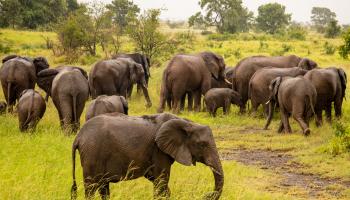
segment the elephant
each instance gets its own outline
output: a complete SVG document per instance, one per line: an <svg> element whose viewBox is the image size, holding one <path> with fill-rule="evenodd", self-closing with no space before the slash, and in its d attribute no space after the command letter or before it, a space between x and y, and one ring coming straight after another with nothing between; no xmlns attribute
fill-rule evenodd
<svg viewBox="0 0 350 200"><path fill-rule="evenodd" d="M19 122L19 128L21 132L24 132L30 129L33 130L35 129L37 124L42 118L46 110L46 104L44 98L36 91L32 89L27 89L22 92L21 96L17 105L17 110Z"/></svg>
<svg viewBox="0 0 350 200"><path fill-rule="evenodd" d="M331 122L332 112L332 103L334 102L335 117L340 117L342 113L342 103L345 96L345 93L347 81L347 76L344 70L340 68L332 67L328 68L320 69L314 69L306 73L304 77L312 82L316 89L317 93L317 99L315 108L316 116L316 125L319 126L322 124L322 111L325 110L328 121Z"/></svg>
<svg viewBox="0 0 350 200"><path fill-rule="evenodd" d="M83 69L79 67L73 66L59 66L55 68L54 67L55 71L50 70L52 69L47 70L43 70L37 74L37 83L40 88L46 92L45 102L46 100L46 103L51 95L51 91L52 85L53 80L57 74L57 72L59 72L65 69L76 69L80 71L86 79L87 80L88 80L88 76L86 71Z"/></svg>
<svg viewBox="0 0 350 200"><path fill-rule="evenodd" d="M11 55L6 57L2 60L3 64L0 70L0 78L2 87L6 101L8 105L8 111L12 112L14 106L19 98L21 93L26 89L34 89L37 79L37 73L49 67L47 60L43 57L37 57L32 60L32 59L15 55Z"/></svg>
<svg viewBox="0 0 350 200"><path fill-rule="evenodd" d="M299 67L306 70L310 70L317 67L317 63L307 58L303 58L293 55L287 56L275 56L277 57L258 56L248 57L242 60L236 65L235 70L235 75L233 81L234 88L233 89L240 93L242 97L243 105L240 110L241 113L244 113L245 111L246 104L248 100L248 88L249 82L254 73L258 70L265 67L289 68L294 67Z"/></svg>
<svg viewBox="0 0 350 200"><path fill-rule="evenodd" d="M147 86L142 65L138 64L129 58L120 58L112 60L107 60L99 61L91 70L89 76L89 83L91 92L93 99L100 95L117 95L124 96L126 99L128 95L128 89L132 84L136 83L141 85L146 101L146 107L151 107L152 105L148 92Z"/></svg>
<svg viewBox="0 0 350 200"><path fill-rule="evenodd" d="M151 64L150 66L150 61L149 57L143 54L139 53L129 53L131 54L123 53L119 53L112 56L112 59L123 58L130 58L136 62L137 63L142 65L144 71L146 83L147 83L148 86L149 81L150 76L151 78L150 70ZM132 84L128 90L128 98L130 98L133 89L133 85ZM140 86L142 85L137 85L137 92L140 93L142 87Z"/></svg>
<svg viewBox="0 0 350 200"><path fill-rule="evenodd" d="M92 101L86 112L86 121L96 116L106 113L110 113L117 112L122 113L128 115L128 104L126 100L123 96L119 96L113 95L114 96L101 95L96 98L96 99Z"/></svg>
<svg viewBox="0 0 350 200"><path fill-rule="evenodd" d="M274 79L281 76L286 76L295 77L301 75L305 75L308 71L303 69L299 67L286 68L266 67L256 71L252 77L249 82L248 96L251 101L252 107L252 111L255 113L261 103L264 107L265 114L267 117L268 113L268 106L266 103L271 95L270 93L269 86L270 82Z"/></svg>
<svg viewBox="0 0 350 200"><path fill-rule="evenodd" d="M85 123L76 137L72 146L73 174L73 183L71 193L73 199L77 198L77 188L75 176L75 151L79 151L83 173L86 198L91 198L97 189L103 199L107 199L110 193L109 188L109 183L114 183L124 180L129 180L144 177L153 183L154 187L154 197L162 197L169 198L170 192L168 185L170 175L171 165L176 161L181 164L188 166L200 162L210 167L213 173L215 182L214 192L210 194L211 199L219 199L224 183L224 174L212 132L210 127L201 125L188 120L183 119L171 114L165 113L153 115L146 115L139 117L129 116L119 113L110 113L97 116L91 119Z"/></svg>
<svg viewBox="0 0 350 200"><path fill-rule="evenodd" d="M202 52L194 55L188 55L180 54L173 57L164 71L162 80L160 96L160 104L158 108L159 113L163 112L165 107L165 101L172 101L172 108L174 113L179 113L180 109L179 103L186 93L190 93L194 100L194 111L200 111L201 99L201 95L204 95L208 90L212 88L211 83L211 78L221 81L225 80L224 74L225 64L224 59L219 55L209 52Z"/></svg>
<svg viewBox="0 0 350 200"><path fill-rule="evenodd" d="M4 114L6 111L7 105L5 101L0 101L0 114Z"/></svg>
<svg viewBox="0 0 350 200"><path fill-rule="evenodd" d="M269 100L269 115L264 129L266 130L270 123L273 116L274 108L277 101L280 109L281 117L280 125L278 131L280 134L282 131L286 132L291 133L291 129L288 119L290 115L298 122L302 129L305 136L308 136L310 133L309 124L309 120L312 115L315 114L315 110L314 110L317 98L317 94L316 89L310 81L306 79L302 76L296 77L278 77L272 80L269 86L271 92L271 96Z"/></svg>
<svg viewBox="0 0 350 200"><path fill-rule="evenodd" d="M59 117L61 126L65 131L70 132L76 132L80 125L80 117L83 111L86 102L89 96L89 89L88 80L80 70L76 68L67 66L62 66L62 69L47 69L44 71L42 71L40 75L49 77L53 77L50 95L51 95L54 104L58 112Z"/></svg>
<svg viewBox="0 0 350 200"><path fill-rule="evenodd" d="M218 108L223 107L223 111L225 115L229 113L231 104L235 104L236 105L241 106L242 103L240 95L235 91L229 88L215 88L211 89L206 93L204 98L205 104L211 116L215 117L216 116L216 112Z"/></svg>

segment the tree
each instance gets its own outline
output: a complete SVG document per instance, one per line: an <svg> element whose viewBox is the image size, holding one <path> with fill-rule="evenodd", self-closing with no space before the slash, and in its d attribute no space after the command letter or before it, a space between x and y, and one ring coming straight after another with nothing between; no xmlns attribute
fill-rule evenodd
<svg viewBox="0 0 350 200"><path fill-rule="evenodd" d="M215 26L220 33L229 32L227 33L232 33L248 31L253 17L253 13L248 11L248 9L242 6L242 0L200 0L199 4L202 10L204 10L204 15L200 12L197 13L189 18L189 23L192 27L197 24L203 24L206 26Z"/></svg>
<svg viewBox="0 0 350 200"><path fill-rule="evenodd" d="M328 38L334 38L338 36L339 36L339 35L341 31L341 27L342 26L338 25L338 21L336 20L331 20L327 25L326 29L325 30L325 36Z"/></svg>
<svg viewBox="0 0 350 200"><path fill-rule="evenodd" d="M329 24L331 21L336 19L336 14L329 9L330 8L320 7L313 7L311 12L312 12L311 20L318 33L324 33L326 28L327 24Z"/></svg>
<svg viewBox="0 0 350 200"><path fill-rule="evenodd" d="M350 28L345 32L344 32L343 36L344 44L340 46L339 50L339 54L345 59L347 59L350 53Z"/></svg>
<svg viewBox="0 0 350 200"><path fill-rule="evenodd" d="M112 13L112 17L113 21L121 30L121 31L125 29L128 24L128 21L133 20L131 19L136 18L137 14L140 12L140 8L131 1L127 0L114 0L110 3L112 4L107 5L107 9Z"/></svg>
<svg viewBox="0 0 350 200"><path fill-rule="evenodd" d="M283 30L290 22L291 18L291 14L286 14L285 11L285 6L282 5L277 3L267 3L269 4L261 5L258 9L258 17L256 18L257 26L259 29L263 31L268 33L273 34L277 33L279 30Z"/></svg>
<svg viewBox="0 0 350 200"><path fill-rule="evenodd" d="M68 12L72 12L78 9L79 8L79 4L78 4L77 0L67 0L67 6Z"/></svg>
<svg viewBox="0 0 350 200"><path fill-rule="evenodd" d="M20 3L19 0L0 0L0 27L5 27L10 26L13 28L21 22L22 18L20 14L23 8Z"/></svg>

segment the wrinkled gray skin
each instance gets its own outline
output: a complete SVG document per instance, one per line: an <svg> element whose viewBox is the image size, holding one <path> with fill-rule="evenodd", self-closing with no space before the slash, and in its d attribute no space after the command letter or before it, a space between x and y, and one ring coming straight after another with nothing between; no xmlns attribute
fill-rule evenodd
<svg viewBox="0 0 350 200"><path fill-rule="evenodd" d="M126 100L123 96L117 96L115 95L111 96L101 95L96 98L96 99L92 101L86 112L86 121L96 116L107 113L111 113L115 112L122 113L128 115L128 104Z"/></svg>
<svg viewBox="0 0 350 200"><path fill-rule="evenodd" d="M254 73L258 70L265 67L289 68L294 67L299 67L306 70L310 70L317 67L317 63L309 59L305 58L298 57L294 55L288 56L279 56L275 57L257 56L249 57L242 60L238 63L235 69L235 75L233 80L234 90L238 92L242 97L243 105L240 110L243 114L245 111L245 106L248 100L248 90L249 82Z"/></svg>
<svg viewBox="0 0 350 200"><path fill-rule="evenodd" d="M54 104L58 112L62 128L68 132L75 132L79 129L80 123L80 117L83 111L86 102L89 96L89 88L88 81L84 75L82 74L80 70L72 68L67 68L60 71L56 71L57 74L53 80L52 84L51 95ZM50 70L56 70L52 69Z"/></svg>
<svg viewBox="0 0 350 200"><path fill-rule="evenodd" d="M75 177L75 151L78 149L80 155L83 172L86 198L90 198L95 192L98 189L102 199L107 199L110 193L109 188L109 182L117 183L121 180L129 180L144 177L153 183L154 187L154 197L169 197L170 195L168 184L170 176L171 165L176 161L187 166L200 162L210 167L214 175L215 185L215 192L211 194L212 199L219 199L221 194L224 182L224 175L219 156L211 129L207 126L200 125L190 121L179 118L174 115L164 113L155 115L147 115L140 117L132 117L117 113L97 116L86 122L78 134L73 144L72 150L73 164L73 174L72 197L74 200L77 196L77 189Z"/></svg>
<svg viewBox="0 0 350 200"><path fill-rule="evenodd" d="M129 58L120 58L112 60L107 60L99 61L91 70L89 76L89 83L91 92L93 99L100 95L118 95L126 97L128 96L128 89L132 85L136 83L141 85L146 101L146 107L151 107L152 105L151 101L149 97L147 86L142 65L138 64Z"/></svg>
<svg viewBox="0 0 350 200"><path fill-rule="evenodd" d="M37 124L43 116L46 110L46 104L44 98L37 92L32 89L28 89L23 91L21 96L17 105L17 110L19 122L19 128L21 132L22 132L26 131L30 129L33 130L35 129Z"/></svg>
<svg viewBox="0 0 350 200"><path fill-rule="evenodd" d="M53 69L47 69L43 70L37 74L37 82L38 86L46 92L46 98L45 96L46 103L51 95L51 91L52 85L53 80L57 74L61 71L65 69L76 69L80 71L86 79L87 80L88 80L88 76L86 71L83 69L79 67L73 66L59 66Z"/></svg>
<svg viewBox="0 0 350 200"><path fill-rule="evenodd" d="M4 114L6 111L7 105L5 101L0 101L0 114Z"/></svg>
<svg viewBox="0 0 350 200"><path fill-rule="evenodd" d="M311 82L300 75L299 77L278 77L271 81L269 88L271 91L271 97L269 101L269 114L265 129L267 129L270 123L273 116L274 108L277 101L280 109L281 117L280 125L278 131L280 133L283 131L291 134L291 129L288 118L292 115L293 118L298 122L302 129L305 136L310 135L309 123L309 119L314 113L314 107L316 103L317 93L315 88Z"/></svg>
<svg viewBox="0 0 350 200"><path fill-rule="evenodd" d="M204 95L208 90L212 88L211 83L212 77L219 81L225 81L224 73L225 65L224 59L222 57L211 52L204 52L194 55L175 55L164 71L163 76L160 97L160 104L158 108L158 112L163 112L165 108L165 102L167 101L172 103L172 108L174 113L179 113L180 107L181 99L184 98L186 93L191 94L191 99L193 95L194 103L194 111L200 111L201 101L201 95Z"/></svg>
<svg viewBox="0 0 350 200"><path fill-rule="evenodd" d="M49 67L47 60L43 57L39 57L32 59L26 57L22 57L15 55L11 55L6 57L2 60L3 64L0 70L0 78L2 87L6 101L8 105L8 111L12 113L13 107L23 91L27 89L34 89L37 79L37 75L40 71Z"/></svg>
<svg viewBox="0 0 350 200"><path fill-rule="evenodd" d="M225 75L226 79L232 83L234 79L235 75L235 72L236 68L234 67L226 67L225 70ZM234 88L233 84L232 87L233 88Z"/></svg>
<svg viewBox="0 0 350 200"><path fill-rule="evenodd" d="M239 94L233 90L228 88L213 88L208 91L205 95L204 100L207 110L210 114L211 116L216 117L216 112L218 108L223 107L223 111L225 115L229 113L231 104L235 104L236 105L241 106L242 104L241 98Z"/></svg>
<svg viewBox="0 0 350 200"><path fill-rule="evenodd" d="M112 56L112 59L123 58L130 58L135 62L142 65L144 71L145 79L148 86L150 75L150 67L151 67L150 63L150 59L145 55L138 53L129 53L131 54L123 53L119 53L117 54ZM132 93L133 87L133 85L132 84L128 90L128 98L130 98ZM137 88L137 92L140 93L142 87L138 83Z"/></svg>
<svg viewBox="0 0 350 200"><path fill-rule="evenodd" d="M283 68L267 67L259 70L255 72L250 81L249 84L248 96L251 101L252 107L252 111L255 113L261 103L264 106L265 116L268 116L268 106L266 103L269 99L271 95L269 88L269 85L272 80L278 77L288 76L293 77L295 77L301 75L305 75L308 71L298 67L288 68Z"/></svg>
<svg viewBox="0 0 350 200"><path fill-rule="evenodd" d="M315 108L316 116L317 116L316 125L318 126L322 125L322 111L325 110L327 119L330 123L332 116L332 103L334 103L335 116L340 117L342 113L342 103L345 96L345 93L347 81L347 77L345 72L342 68L330 67L329 68L319 69L315 69L310 71L306 73L304 77L312 82L316 89L317 93L317 100Z"/></svg>

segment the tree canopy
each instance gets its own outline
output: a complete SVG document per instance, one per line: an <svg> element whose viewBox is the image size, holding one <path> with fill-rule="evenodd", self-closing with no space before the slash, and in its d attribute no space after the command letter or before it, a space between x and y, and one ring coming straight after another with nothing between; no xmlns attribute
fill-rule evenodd
<svg viewBox="0 0 350 200"><path fill-rule="evenodd" d="M113 22L119 26L122 31L128 25L129 21L136 17L139 12L140 12L140 8L131 1L127 0L114 0L110 3L112 4L107 5L107 9L111 12Z"/></svg>
<svg viewBox="0 0 350 200"><path fill-rule="evenodd" d="M288 25L289 25L291 18L291 14L287 14L285 11L285 6L282 5L277 3L270 3L262 5L258 8L258 15L256 19L257 25L258 28L263 31L272 34L274 34L278 32L278 30L283 29Z"/></svg>
<svg viewBox="0 0 350 200"><path fill-rule="evenodd" d="M330 8L320 7L313 7L311 13L312 13L311 20L314 26L318 32L323 33L325 32L326 28L326 27L331 21L336 19L336 14L329 9Z"/></svg>

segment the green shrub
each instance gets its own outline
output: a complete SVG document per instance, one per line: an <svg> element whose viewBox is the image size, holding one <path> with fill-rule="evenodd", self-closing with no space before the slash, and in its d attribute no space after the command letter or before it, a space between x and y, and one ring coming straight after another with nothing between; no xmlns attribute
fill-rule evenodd
<svg viewBox="0 0 350 200"><path fill-rule="evenodd" d="M347 59L349 54L350 54L350 27L343 35L344 44L340 46L339 51L340 56L344 58L345 59Z"/></svg>
<svg viewBox="0 0 350 200"><path fill-rule="evenodd" d="M328 42L326 41L323 46L324 50L324 53L327 55L333 55L335 53L336 49L336 47Z"/></svg>
<svg viewBox="0 0 350 200"><path fill-rule="evenodd" d="M294 24L290 26L287 31L287 36L288 34L289 39L301 40L305 40L307 33L307 32L302 26L297 24Z"/></svg>
<svg viewBox="0 0 350 200"><path fill-rule="evenodd" d="M11 52L12 51L9 45L5 44L1 42L0 43L0 53L7 54Z"/></svg>
<svg viewBox="0 0 350 200"><path fill-rule="evenodd" d="M329 146L330 146L329 150L328 150L331 154L336 155L337 155L344 152L350 152L350 133L347 126L342 123L338 121L336 121L335 123L334 121L333 128L334 136L335 136L331 141Z"/></svg>
<svg viewBox="0 0 350 200"><path fill-rule="evenodd" d="M219 41L226 41L231 40L236 38L236 36L232 34L224 33L225 34L220 34L216 33L218 34L212 34L208 35L208 39L210 40Z"/></svg>

